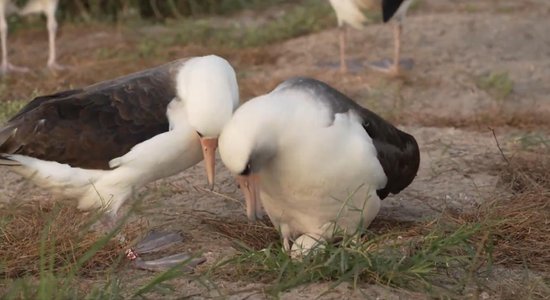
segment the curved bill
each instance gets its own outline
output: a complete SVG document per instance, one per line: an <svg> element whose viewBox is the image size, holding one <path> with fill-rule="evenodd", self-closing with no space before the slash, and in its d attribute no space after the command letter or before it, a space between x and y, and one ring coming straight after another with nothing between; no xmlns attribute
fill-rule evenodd
<svg viewBox="0 0 550 300"><path fill-rule="evenodd" d="M260 197L259 194L259 174L250 174L248 175L238 175L236 179L238 184L240 188L244 194L246 203L246 208L248 219L251 221L256 221L257 217L261 216L261 207L258 201Z"/></svg>
<svg viewBox="0 0 550 300"><path fill-rule="evenodd" d="M208 183L212 190L214 186L215 168L215 152L217 148L218 144L218 138L202 138L201 136L200 140L201 146L203 153L207 175Z"/></svg>

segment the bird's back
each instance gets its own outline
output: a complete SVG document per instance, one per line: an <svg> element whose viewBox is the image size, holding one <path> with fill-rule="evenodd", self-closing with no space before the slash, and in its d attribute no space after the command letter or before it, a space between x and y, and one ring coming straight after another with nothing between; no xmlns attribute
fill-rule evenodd
<svg viewBox="0 0 550 300"><path fill-rule="evenodd" d="M415 177L419 167L420 159L419 147L414 137L407 133L400 130L373 112L361 106L337 90L325 83L320 81L308 78L296 78L285 81L275 90L293 90L302 91L312 96L301 98L308 101L312 99L321 103L328 108L333 123L338 114L353 112L359 117L362 126L372 140L377 152L376 156L383 168L386 176L388 178L386 186L382 189L378 190L378 194L381 199L385 198L389 193L397 194L409 185Z"/></svg>
<svg viewBox="0 0 550 300"><path fill-rule="evenodd" d="M173 74L184 61L180 60L151 69L95 84L79 90L73 90L36 98L30 102L5 124L0 130L0 154L20 154L46 160L69 164L76 167L104 169L108 169L108 163L111 159L123 155L135 145L169 129L166 114L167 105L175 96Z"/></svg>

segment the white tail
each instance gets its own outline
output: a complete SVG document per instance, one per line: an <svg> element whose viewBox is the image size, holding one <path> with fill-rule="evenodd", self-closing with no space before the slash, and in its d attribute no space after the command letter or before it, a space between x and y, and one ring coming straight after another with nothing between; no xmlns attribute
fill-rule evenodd
<svg viewBox="0 0 550 300"><path fill-rule="evenodd" d="M123 202L132 194L132 185L134 182L128 179L127 174L120 174L122 170L92 170L72 167L66 164L50 161L46 161L26 156L18 155L6 155L7 161L11 162L14 171L30 179L40 187L48 189L55 193L68 197L79 199L78 208L82 210L87 210L99 208L108 208L109 211L115 213Z"/></svg>

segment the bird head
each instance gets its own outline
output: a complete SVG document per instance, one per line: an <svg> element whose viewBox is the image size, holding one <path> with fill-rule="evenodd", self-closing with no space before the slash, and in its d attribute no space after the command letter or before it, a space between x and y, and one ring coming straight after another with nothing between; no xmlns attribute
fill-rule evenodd
<svg viewBox="0 0 550 300"><path fill-rule="evenodd" d="M200 141L205 162L209 185L213 186L215 171L215 152L218 144L217 140L224 126L230 119L239 102L239 94L235 71L225 59L214 55L200 57L196 57L187 61L178 72L176 78L176 90L177 98L181 99L181 111L185 113L187 123L196 131ZM178 120L170 120L171 126L177 127Z"/></svg>

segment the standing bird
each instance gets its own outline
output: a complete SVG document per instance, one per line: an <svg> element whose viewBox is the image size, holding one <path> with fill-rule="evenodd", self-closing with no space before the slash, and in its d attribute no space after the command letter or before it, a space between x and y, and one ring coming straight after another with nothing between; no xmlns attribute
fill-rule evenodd
<svg viewBox="0 0 550 300"><path fill-rule="evenodd" d="M394 74L399 74L401 40L402 24L407 11L413 0L328 0L336 13L339 28L340 64L340 70L344 73L348 71L346 55L347 33L346 24L357 29L363 29L367 20L365 12L379 9L381 4L383 19L385 23L392 19L396 20L394 31L395 46L394 51L394 58L393 65L389 67L384 65L378 66L375 65L376 69Z"/></svg>
<svg viewBox="0 0 550 300"><path fill-rule="evenodd" d="M400 58L401 46L401 39L403 23L407 12L410 6L413 2L413 0L382 0L383 22L389 22L390 20L394 20L394 52L393 65L388 68L377 68L382 71L386 71L391 74L396 75L400 74L400 66L402 62ZM412 64L406 61L402 63L408 64L412 66Z"/></svg>
<svg viewBox="0 0 550 300"><path fill-rule="evenodd" d="M217 140L222 128L231 117L239 102L238 86L234 70L225 59L213 55L178 60L153 68L111 80L98 83L82 89L66 91L36 98L29 103L0 129L0 165L7 165L14 171L31 179L40 186L66 196L78 199L78 208L82 210L101 208L106 211L106 225L114 225L119 207L131 196L134 190L152 181L179 173L205 159L208 182L213 185L215 154Z"/></svg>
<svg viewBox="0 0 550 300"><path fill-rule="evenodd" d="M360 30L364 28L367 19L364 13L365 10L372 9L377 0L329 0L330 3L336 14L339 30L339 40L340 62L340 72L345 73L348 71L346 50L347 44L347 27L348 25L356 29Z"/></svg>
<svg viewBox="0 0 550 300"><path fill-rule="evenodd" d="M0 35L2 55L2 60L0 68L0 74L6 73L10 71L23 72L29 71L28 69L10 64L8 60L7 49L7 34L8 28L6 20L6 15L17 12L22 16L37 13L44 13L47 19L47 23L49 46L49 53L47 65L51 70L58 70L63 69L63 66L59 65L56 60L56 48L55 44L57 28L58 25L55 17L55 13L57 9L59 0L31 0L20 10L13 5L10 0L0 0Z"/></svg>
<svg viewBox="0 0 550 300"><path fill-rule="evenodd" d="M343 230L349 234L368 226L380 210L380 200L391 194L397 194L411 183L416 175L420 163L419 149L414 137L396 128L372 112L362 107L338 91L323 82L307 78L296 78L285 81L269 94L252 99L241 106L223 130L219 140L219 149L222 160L229 170L235 174L246 199L248 218L254 220L259 214L258 196L273 224L280 230L285 250L290 250L290 240L296 238L317 241L331 238L335 230Z"/></svg>

